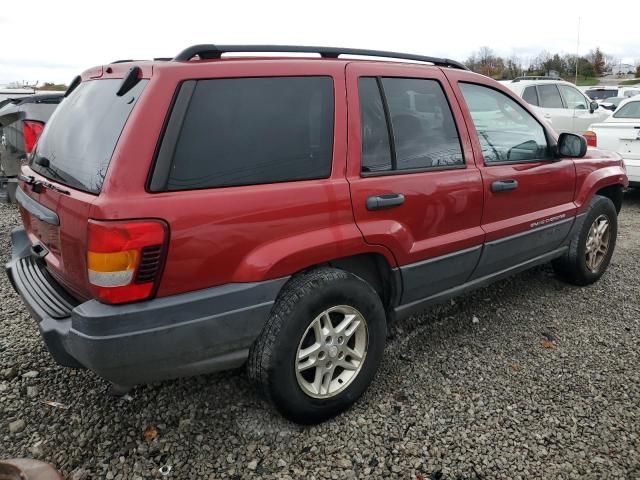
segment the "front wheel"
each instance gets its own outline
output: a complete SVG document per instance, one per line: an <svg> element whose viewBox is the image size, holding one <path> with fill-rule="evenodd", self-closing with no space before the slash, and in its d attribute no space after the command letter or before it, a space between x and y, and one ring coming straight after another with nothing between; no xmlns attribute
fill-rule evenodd
<svg viewBox="0 0 640 480"><path fill-rule="evenodd" d="M362 394L374 378L383 354L386 329L385 312L379 296L367 282L345 271L331 268L324 268L294 277L284 288L276 301L271 316L251 350L248 364L249 376L283 416L298 423L310 424L320 422L349 408Z"/></svg>
<svg viewBox="0 0 640 480"><path fill-rule="evenodd" d="M581 227L570 241L569 250L564 256L557 259L553 262L554 269L562 279L575 285L585 286L595 282L604 274L610 262L615 247L617 236L617 213L612 201L608 198L601 196L595 196L591 202Z"/></svg>

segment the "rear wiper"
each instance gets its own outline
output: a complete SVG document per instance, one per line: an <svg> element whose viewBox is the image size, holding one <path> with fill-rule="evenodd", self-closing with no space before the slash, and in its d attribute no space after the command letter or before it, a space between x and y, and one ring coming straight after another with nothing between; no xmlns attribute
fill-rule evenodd
<svg viewBox="0 0 640 480"><path fill-rule="evenodd" d="M32 191L37 193L41 193L43 187L66 195L70 195L69 191L62 189L48 182L42 180L38 180L31 176L27 176L20 174L18 177L19 180L24 181L27 185L31 186Z"/></svg>

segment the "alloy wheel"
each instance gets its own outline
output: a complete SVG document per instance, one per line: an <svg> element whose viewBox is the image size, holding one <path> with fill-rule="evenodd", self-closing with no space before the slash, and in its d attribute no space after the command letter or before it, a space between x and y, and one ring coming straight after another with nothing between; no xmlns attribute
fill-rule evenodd
<svg viewBox="0 0 640 480"><path fill-rule="evenodd" d="M596 273L602 264L609 250L610 236L610 223L608 217L602 214L595 219L589 231L586 244L586 264L588 269Z"/></svg>
<svg viewBox="0 0 640 480"><path fill-rule="evenodd" d="M314 398L326 399L335 396L349 386L354 380L361 370L367 353L368 333L366 321L360 312L352 307L344 305L338 305L325 310L312 320L302 337L296 353L295 366L297 381L304 393Z"/></svg>

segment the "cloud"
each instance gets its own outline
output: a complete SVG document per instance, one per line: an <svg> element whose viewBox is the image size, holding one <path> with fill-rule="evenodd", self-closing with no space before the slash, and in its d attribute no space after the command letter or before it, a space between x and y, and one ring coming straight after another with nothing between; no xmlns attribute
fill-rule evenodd
<svg viewBox="0 0 640 480"><path fill-rule="evenodd" d="M30 16L27 33L21 13L3 9L1 18L3 39L20 39L20 42L4 42L0 64L0 83L41 75L49 81L65 81L86 68L122 58L149 58L174 55L191 44L212 43L325 45L400 51L464 60L482 45L488 46L503 56L534 57L543 50L562 53L575 53L580 14L580 50L582 54L597 46L626 60L640 58L640 37L629 34L638 30L636 15L619 15L614 28L603 26L601 0L582 0L578 9L574 3L555 0L538 0L533 9L499 0L458 0L454 2L421 2L397 0L391 4L378 0L323 0L322 8L314 8L295 0L212 2L182 0L178 9L149 8L147 3L127 0L110 0L108 7L94 8L82 0L60 0L53 9L48 0L30 0L29 6L39 14Z"/></svg>

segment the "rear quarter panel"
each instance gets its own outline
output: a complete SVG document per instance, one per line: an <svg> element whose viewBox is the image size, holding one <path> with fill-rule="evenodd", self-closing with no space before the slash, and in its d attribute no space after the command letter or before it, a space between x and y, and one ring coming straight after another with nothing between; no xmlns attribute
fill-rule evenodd
<svg viewBox="0 0 640 480"><path fill-rule="evenodd" d="M286 276L312 265L359 253L381 253L392 266L396 261L384 247L366 245L354 222L348 182L345 177L347 140L346 135L347 110L345 94L345 63L289 59L285 61L274 60L201 62L190 64L168 64L158 68L126 125L116 149L100 195L92 207L91 217L97 219L159 218L167 222L170 232L169 248L158 296L165 296L235 282L252 282ZM159 137L176 88L181 81L193 79L274 76L288 76L323 75L333 77L335 103L333 155L331 175L328 179L174 192L148 193L145 188Z"/></svg>

